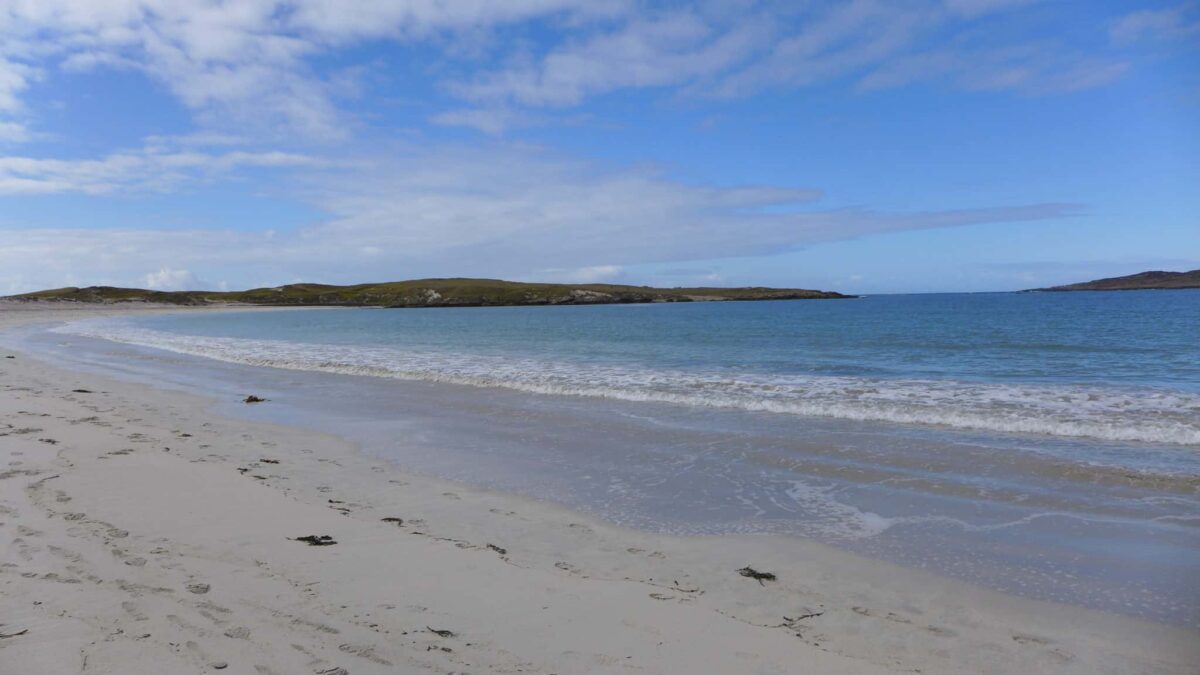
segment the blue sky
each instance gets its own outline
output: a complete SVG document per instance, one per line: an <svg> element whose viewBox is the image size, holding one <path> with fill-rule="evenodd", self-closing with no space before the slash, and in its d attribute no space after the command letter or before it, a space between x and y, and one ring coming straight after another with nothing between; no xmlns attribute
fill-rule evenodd
<svg viewBox="0 0 1200 675"><path fill-rule="evenodd" d="M70 285L108 284L162 288L239 288L305 281L347 283L433 276L485 276L529 280L814 287L860 293L1009 290L1154 269L1200 269L1200 2L1039 2L1035 0L921 0L882 2L681 2L360 0L352 12L334 0L0 2L0 293Z"/></svg>

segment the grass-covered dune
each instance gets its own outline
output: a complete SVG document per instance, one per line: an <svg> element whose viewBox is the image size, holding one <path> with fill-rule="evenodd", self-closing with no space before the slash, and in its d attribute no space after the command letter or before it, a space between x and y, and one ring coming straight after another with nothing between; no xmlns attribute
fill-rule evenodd
<svg viewBox="0 0 1200 675"><path fill-rule="evenodd" d="M172 292L98 286L82 288L70 287L10 296L12 300L31 301L100 303L136 302L187 305L232 304L322 306L425 307L596 304L752 300L829 299L855 297L826 291L756 287L738 288L664 288L603 284L558 284L528 283L483 279L446 278L342 286L313 284L294 284L277 287L225 292L195 291Z"/></svg>

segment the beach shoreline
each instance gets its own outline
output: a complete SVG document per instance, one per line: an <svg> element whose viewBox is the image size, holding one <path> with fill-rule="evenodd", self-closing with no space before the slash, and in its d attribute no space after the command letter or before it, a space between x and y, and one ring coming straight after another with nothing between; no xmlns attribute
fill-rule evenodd
<svg viewBox="0 0 1200 675"><path fill-rule="evenodd" d="M59 369L30 354L5 351L0 366L4 428L0 437L0 536L5 552L0 591L8 609L0 624L0 669L26 673L245 672L249 673L538 672L1113 672L1193 672L1200 663L1198 632L1065 605L1019 598L791 538L754 536L674 537L629 530L543 502L403 472L337 438L278 425L230 419L214 413L212 400ZM0 332L26 324L143 311L210 311L178 308L9 307L0 305ZM330 535L336 545L308 546L296 537ZM748 565L778 578L758 581L737 572Z"/></svg>

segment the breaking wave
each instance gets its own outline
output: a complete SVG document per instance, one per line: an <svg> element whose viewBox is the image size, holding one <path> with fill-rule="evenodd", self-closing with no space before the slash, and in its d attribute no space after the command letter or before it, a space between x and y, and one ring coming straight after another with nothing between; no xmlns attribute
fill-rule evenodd
<svg viewBox="0 0 1200 675"><path fill-rule="evenodd" d="M888 380L867 378L655 369L632 366L375 346L322 345L277 340L190 336L129 326L113 320L91 320L60 326L56 331L247 365L510 389L539 394L596 397L857 420L943 426L960 429L1099 439L1109 441L1200 445L1200 395L1170 390L1089 386L988 383L933 380Z"/></svg>

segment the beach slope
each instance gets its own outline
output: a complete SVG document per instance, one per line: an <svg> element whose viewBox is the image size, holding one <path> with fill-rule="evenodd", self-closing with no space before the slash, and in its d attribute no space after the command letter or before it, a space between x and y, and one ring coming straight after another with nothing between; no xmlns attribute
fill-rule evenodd
<svg viewBox="0 0 1200 675"><path fill-rule="evenodd" d="M405 473L360 453L345 441L298 429L222 418L202 398L60 369L29 354L0 348L0 672L29 674L292 673L522 672L527 673L1061 673L1196 672L1200 640L1197 632L1061 605L1017 598L843 553L809 542L776 537L678 538L621 529L551 505ZM100 310L0 310L0 331L23 323L97 315ZM776 575L772 580L738 572L747 566Z"/></svg>

